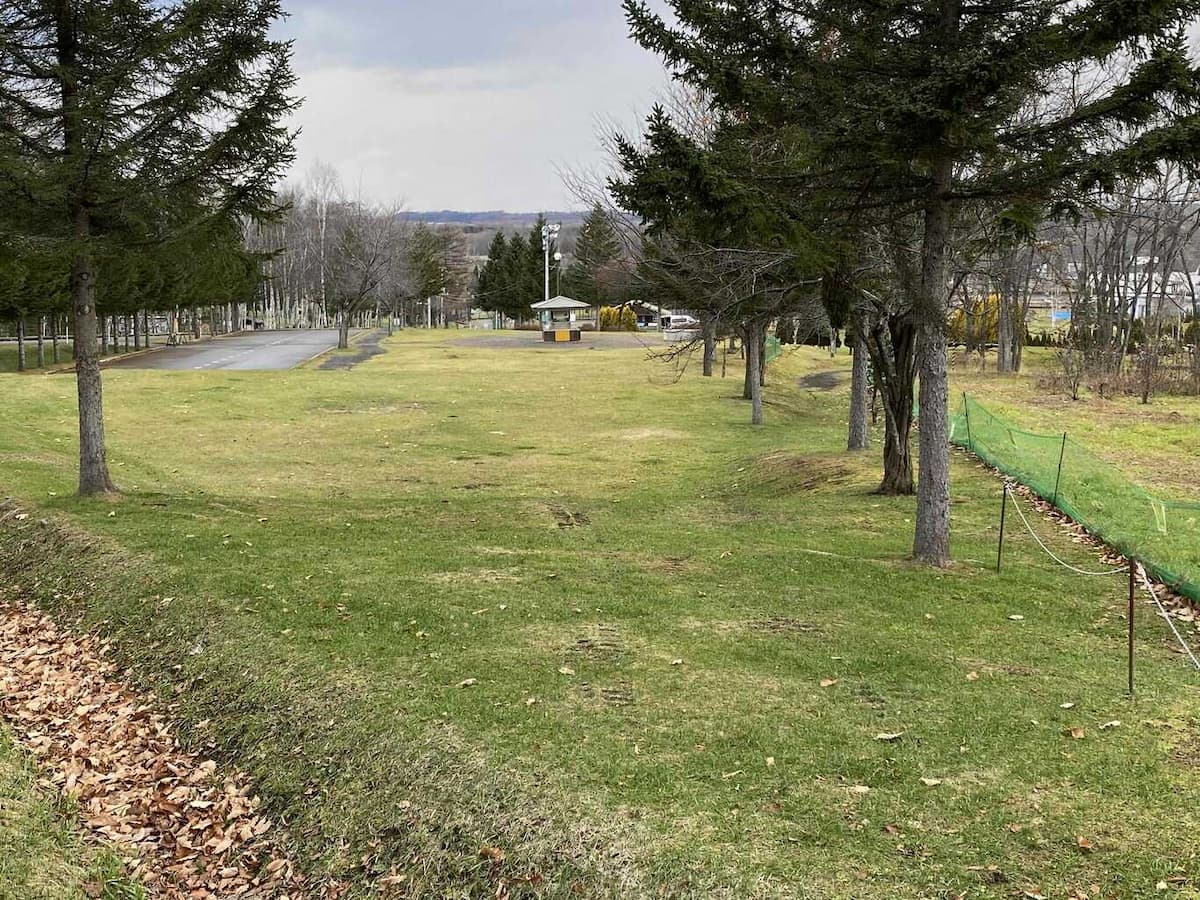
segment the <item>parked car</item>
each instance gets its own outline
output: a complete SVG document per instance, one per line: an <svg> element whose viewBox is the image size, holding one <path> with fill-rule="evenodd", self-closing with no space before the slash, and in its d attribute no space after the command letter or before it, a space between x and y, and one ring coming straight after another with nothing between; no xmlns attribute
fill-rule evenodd
<svg viewBox="0 0 1200 900"><path fill-rule="evenodd" d="M692 316L684 314L677 314L663 317L663 326L664 330L695 330L699 329L700 325L699 321Z"/></svg>

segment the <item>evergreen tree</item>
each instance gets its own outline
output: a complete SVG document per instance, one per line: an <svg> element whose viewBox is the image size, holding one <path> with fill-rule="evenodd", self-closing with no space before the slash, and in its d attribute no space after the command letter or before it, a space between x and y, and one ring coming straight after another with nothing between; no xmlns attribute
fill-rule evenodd
<svg viewBox="0 0 1200 900"><path fill-rule="evenodd" d="M680 77L710 93L717 105L749 124L806 134L821 163L780 182L792 193L806 184L830 190L844 209L874 210L880 223L911 216L918 225L918 259L911 294L920 380L920 471L914 557L939 566L950 560L947 356L946 350L947 258L955 212L966 202L991 201L1000 208L999 218L1013 230L1030 230L1040 214L1075 209L1084 193L1124 175L1146 176L1166 157L1194 164L1200 154L1200 78L1187 53L1185 30L1200 10L1194 0L1143 3L1126 0L1044 0L1034 3L965 4L960 0L920 0L906 4L873 0L671 0L675 21L669 24L640 0L624 0L634 37L670 62ZM1080 73L1092 82L1063 102L1046 85Z"/></svg>
<svg viewBox="0 0 1200 900"><path fill-rule="evenodd" d="M506 281L505 265L508 252L508 243L503 230L498 230L494 236L489 248L487 261L477 274L475 291L477 304L482 308L491 311L503 312L507 307L508 288Z"/></svg>
<svg viewBox="0 0 1200 900"><path fill-rule="evenodd" d="M603 277L607 269L621 257L621 245L607 213L598 202L585 218L578 236L573 262L567 271L567 282L570 292L575 299L591 303L597 307L611 304L615 298L609 295Z"/></svg>
<svg viewBox="0 0 1200 900"><path fill-rule="evenodd" d="M293 136L279 124L295 106L289 44L271 39L270 30L281 16L279 0L5 0L0 13L0 177L0 219L6 228L67 246L71 257L70 286L74 324L80 434L80 494L115 491L107 466L101 380L97 349L97 260L116 246L142 246L197 227L204 220L229 215L263 216L274 208L273 186L292 159Z"/></svg>

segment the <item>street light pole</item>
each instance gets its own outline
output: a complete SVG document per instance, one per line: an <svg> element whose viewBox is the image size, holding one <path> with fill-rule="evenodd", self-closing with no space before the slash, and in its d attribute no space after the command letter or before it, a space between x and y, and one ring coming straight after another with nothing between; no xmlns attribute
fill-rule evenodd
<svg viewBox="0 0 1200 900"><path fill-rule="evenodd" d="M545 224L542 228L542 234L545 262L545 300L550 301L550 245L552 240L556 239L561 229L561 223L557 223L553 225Z"/></svg>

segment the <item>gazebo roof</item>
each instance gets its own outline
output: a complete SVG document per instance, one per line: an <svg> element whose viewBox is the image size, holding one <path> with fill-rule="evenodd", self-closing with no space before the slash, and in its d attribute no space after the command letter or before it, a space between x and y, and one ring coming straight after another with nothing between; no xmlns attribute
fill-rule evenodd
<svg viewBox="0 0 1200 900"><path fill-rule="evenodd" d="M531 309L539 311L572 310L591 309L592 305L586 302L580 301L564 296L560 295L549 300L536 303L531 305Z"/></svg>

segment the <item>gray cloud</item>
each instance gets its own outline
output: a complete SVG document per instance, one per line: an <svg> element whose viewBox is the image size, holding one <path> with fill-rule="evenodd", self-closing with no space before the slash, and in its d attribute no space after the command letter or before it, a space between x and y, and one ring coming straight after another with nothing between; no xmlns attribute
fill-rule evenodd
<svg viewBox="0 0 1200 900"><path fill-rule="evenodd" d="M555 166L592 167L601 161L595 134L597 120L613 118L632 127L667 82L659 62L629 40L617 0L578 0L556 6L521 0L386 3L379 0L345 0L336 4L293 0L283 32L296 40L296 66L306 103L296 119L301 128L297 177L318 160L334 165L348 185L380 200L403 199L409 208L517 209L560 208L571 202L557 175Z"/></svg>

